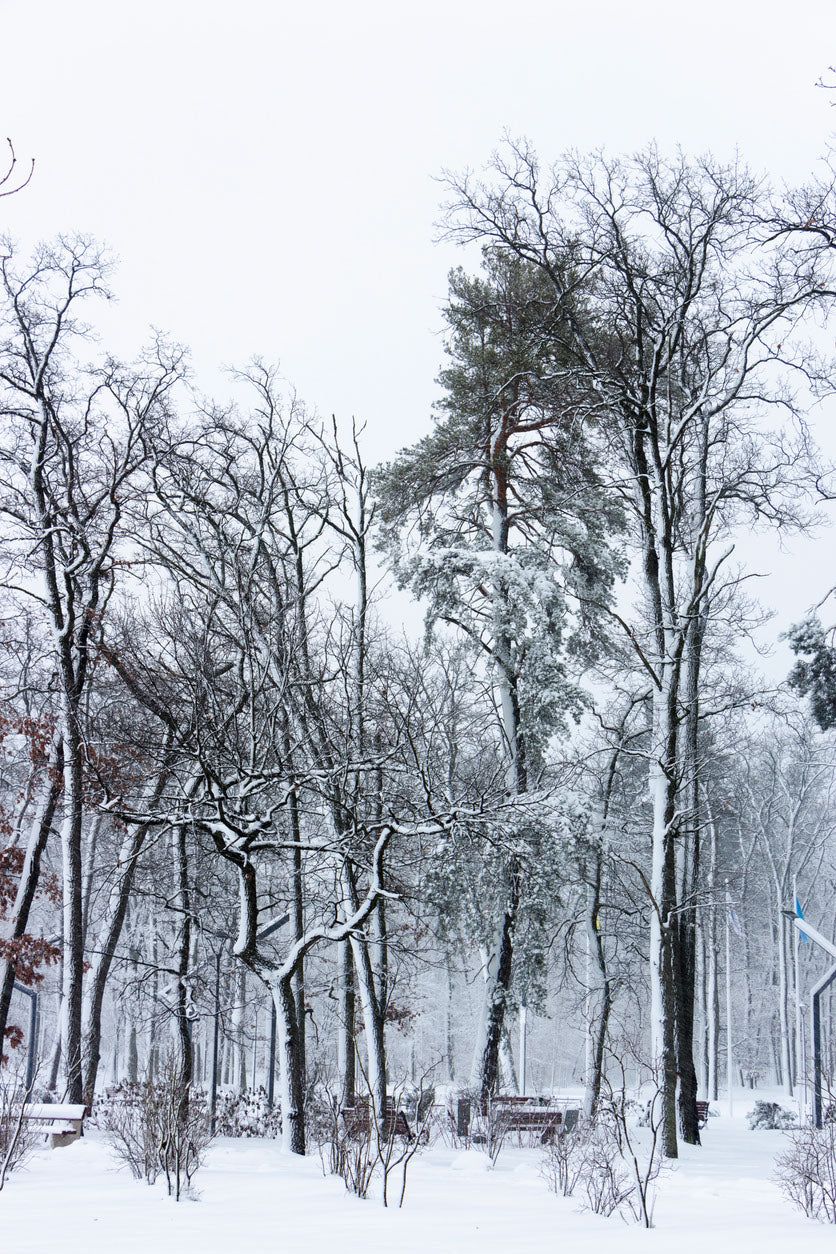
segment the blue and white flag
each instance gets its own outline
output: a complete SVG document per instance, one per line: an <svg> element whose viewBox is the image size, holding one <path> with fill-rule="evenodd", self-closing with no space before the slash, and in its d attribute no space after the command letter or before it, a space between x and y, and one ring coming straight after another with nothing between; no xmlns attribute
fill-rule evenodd
<svg viewBox="0 0 836 1254"><path fill-rule="evenodd" d="M799 919L803 921L804 918L799 899L796 895L795 903L796 909L796 914ZM810 943L810 938L803 931L799 929L800 940L805 944Z"/></svg>
<svg viewBox="0 0 836 1254"><path fill-rule="evenodd" d="M726 896L728 920L729 924L736 935L743 936L743 930L739 919L733 907L729 892L727 890Z"/></svg>

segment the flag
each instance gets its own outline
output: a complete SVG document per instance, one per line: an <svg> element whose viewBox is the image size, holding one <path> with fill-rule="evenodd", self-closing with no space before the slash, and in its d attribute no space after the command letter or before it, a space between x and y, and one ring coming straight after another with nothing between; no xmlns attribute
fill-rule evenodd
<svg viewBox="0 0 836 1254"><path fill-rule="evenodd" d="M733 907L728 890L726 896L728 920L729 924L736 935L743 936L743 930L739 919Z"/></svg>
<svg viewBox="0 0 836 1254"><path fill-rule="evenodd" d="M799 899L796 895L795 903L796 909L796 914L799 919L803 921L804 918ZM805 944L810 943L810 938L804 932L799 929L800 940Z"/></svg>

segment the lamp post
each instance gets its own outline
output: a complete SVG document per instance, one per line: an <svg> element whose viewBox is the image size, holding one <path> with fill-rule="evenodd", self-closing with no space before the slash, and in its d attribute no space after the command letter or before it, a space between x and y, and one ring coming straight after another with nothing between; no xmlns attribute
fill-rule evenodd
<svg viewBox="0 0 836 1254"><path fill-rule="evenodd" d="M14 990L30 999L30 1021L27 1058L26 1085L27 1093L31 1093L34 1084L37 1048L38 1006L39 999L37 990L29 988L15 981L13 985Z"/></svg>

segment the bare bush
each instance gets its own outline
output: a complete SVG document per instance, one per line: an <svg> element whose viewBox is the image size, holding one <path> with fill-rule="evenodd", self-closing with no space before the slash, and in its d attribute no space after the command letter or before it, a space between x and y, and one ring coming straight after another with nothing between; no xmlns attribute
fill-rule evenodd
<svg viewBox="0 0 836 1254"><path fill-rule="evenodd" d="M368 1118L345 1116L338 1095L326 1089L316 1103L316 1118L309 1126L319 1145L324 1170L342 1178L348 1191L361 1198L367 1197L377 1164L372 1149L373 1124Z"/></svg>
<svg viewBox="0 0 836 1254"><path fill-rule="evenodd" d="M776 1157L775 1178L784 1195L808 1216L832 1224L836 1224L836 1123L826 1122L822 1130L807 1125L791 1131L787 1134L788 1148Z"/></svg>
<svg viewBox="0 0 836 1254"><path fill-rule="evenodd" d="M375 1146L382 1171L382 1198L384 1206L388 1206L390 1176L400 1167L401 1173L398 1208L403 1206L406 1189L408 1168L413 1158L428 1141L435 1093L434 1086L425 1086L425 1076L418 1088L405 1095L410 1105L405 1104L402 1097L395 1101L391 1110L387 1110L385 1120L381 1121L375 1111L376 1135ZM406 1118L407 1113L411 1116L412 1124L411 1129ZM404 1135L408 1128L410 1135Z"/></svg>
<svg viewBox="0 0 836 1254"><path fill-rule="evenodd" d="M109 1097L106 1106L94 1109L94 1120L104 1131L115 1153L127 1166L134 1178L153 1185L162 1170L159 1151L162 1140L161 1092L158 1086L149 1079L141 1083L124 1084L117 1095Z"/></svg>
<svg viewBox="0 0 836 1254"><path fill-rule="evenodd" d="M651 1227L655 1195L655 1183L660 1173L661 1091L657 1088L644 1113L640 1128L636 1126L637 1103L626 1095L623 1070L615 1060L614 1069L622 1082L615 1088L608 1077L603 1077L595 1122L580 1124L571 1131L558 1133L544 1149L541 1171L552 1191L570 1197L578 1190L584 1197L584 1208L608 1216L616 1212L647 1227Z"/></svg>
<svg viewBox="0 0 836 1254"><path fill-rule="evenodd" d="M622 1154L615 1131L611 1123L599 1114L596 1124L589 1129L581 1142L581 1161L578 1171L579 1181L585 1198L584 1207L594 1213L609 1216L616 1212L623 1213L631 1208L631 1202L635 1189L635 1182Z"/></svg>
<svg viewBox="0 0 836 1254"><path fill-rule="evenodd" d="M623 1215L629 1213L636 1222L651 1228L655 1199L655 1185L662 1168L660 1152L663 1120L662 1088L657 1081L639 1127L634 1122L635 1103L627 1094L623 1067L619 1066L620 1083L614 1088L608 1078L603 1082L599 1108L601 1119L609 1130L623 1162L627 1167L633 1186L623 1199L619 1207Z"/></svg>
<svg viewBox="0 0 836 1254"><path fill-rule="evenodd" d="M541 1165L541 1173L546 1180L551 1191L566 1197L572 1196L581 1176L585 1161L585 1143L588 1130L582 1125L577 1125L572 1131L559 1133L545 1145Z"/></svg>
<svg viewBox="0 0 836 1254"><path fill-rule="evenodd" d="M383 1206L389 1206L391 1178L400 1169L398 1206L402 1207L405 1197L408 1169L413 1158L429 1141L433 1109L434 1088L420 1086L387 1103L386 1111L381 1115L372 1099L358 1102L351 1108L342 1108L338 1096L329 1091L316 1102L317 1117L312 1129L318 1140L324 1169L342 1177L349 1191L362 1198L367 1198L373 1180L378 1173L381 1177Z"/></svg>
<svg viewBox="0 0 836 1254"><path fill-rule="evenodd" d="M24 1120L24 1107L31 1093L20 1073L10 1070L0 1080L0 1191L11 1173L23 1166L39 1146L43 1138L42 1130Z"/></svg>
<svg viewBox="0 0 836 1254"><path fill-rule="evenodd" d="M105 1132L115 1153L128 1167L134 1178L152 1184L163 1174L166 1179L168 1193L179 1201L183 1193L190 1191L192 1178L201 1165L212 1135L204 1096L180 1082L179 1065L169 1060L157 1081L148 1080L136 1085L123 1085L120 1098L110 1097L106 1105L96 1111L96 1120Z"/></svg>

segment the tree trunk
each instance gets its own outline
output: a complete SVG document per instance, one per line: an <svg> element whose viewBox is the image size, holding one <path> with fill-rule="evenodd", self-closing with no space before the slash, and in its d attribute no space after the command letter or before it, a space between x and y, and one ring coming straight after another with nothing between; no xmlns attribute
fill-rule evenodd
<svg viewBox="0 0 836 1254"><path fill-rule="evenodd" d="M471 1080L472 1087L478 1089L481 1101L486 1103L498 1090L500 1077L499 1056L506 1011L513 972L513 944L521 897L522 871L518 858L512 857L505 864L506 904L493 950L489 954L485 974L484 1002L474 1056Z"/></svg>
<svg viewBox="0 0 836 1254"><path fill-rule="evenodd" d="M704 924L704 914L700 913L697 934L697 948L696 952L697 966L696 982L697 992L697 1010L700 1028L696 1053L696 1060L698 1080L698 1090L705 1100L708 1095L708 1023L706 938Z"/></svg>
<svg viewBox="0 0 836 1254"><path fill-rule="evenodd" d="M444 1029L445 1054L448 1084L453 1085L455 1081L455 1070L453 1020L453 998L454 994L452 964L449 950L445 954Z"/></svg>
<svg viewBox="0 0 836 1254"><path fill-rule="evenodd" d="M341 1074L341 1088L342 1104L353 1107L356 1100L356 1070L355 1019L356 1015L354 969L353 959L350 941L346 940L339 945L340 973L340 999L341 1011L339 1027L339 1058Z"/></svg>
<svg viewBox="0 0 836 1254"><path fill-rule="evenodd" d="M679 906L672 928L674 951L677 1011L676 1030L677 1069L679 1077L679 1126L684 1143L700 1145L697 1105L698 1086L694 1057L694 1033L696 997L697 905L700 890L701 858L700 768L699 751L699 683L705 607L704 601L701 608L693 607L686 635L686 661L681 688L685 722L680 729L679 766L686 776L681 791L686 807L686 818L682 825ZM701 564L695 557L693 580L695 590L701 586Z"/></svg>
<svg viewBox="0 0 836 1254"><path fill-rule="evenodd" d="M106 986L126 917L138 861L148 830L147 826L136 826L126 837L120 850L119 865L124 870L112 889L108 905L108 915L97 942L92 969L88 977L85 1020L85 1050L86 1072L84 1086L84 1101L89 1106L93 1103L100 1059L102 1011Z"/></svg>
<svg viewBox="0 0 836 1254"><path fill-rule="evenodd" d="M247 1069L245 1029L245 1018L247 998L246 968L239 963L236 969L234 981L235 989L232 1022L232 1069L234 1073L233 1083L240 1094L247 1089Z"/></svg>
<svg viewBox="0 0 836 1254"><path fill-rule="evenodd" d="M188 1122L190 1096L194 1075L194 1059L190 997L188 978L190 971L192 935L191 892L190 888L187 845L187 828L181 824L174 829L172 840L176 879L178 887L177 906L180 913L180 931L177 955L176 1021L179 1049L179 1095L178 1116L184 1127Z"/></svg>
<svg viewBox="0 0 836 1254"><path fill-rule="evenodd" d="M678 1156L677 1133L676 998L673 933L676 903L676 863L673 825L676 812L676 787L674 769L676 758L676 678L665 671L661 692L654 694L653 743L650 777L653 812L651 892L650 962L652 1058L662 1096L662 1151L670 1159Z"/></svg>
<svg viewBox="0 0 836 1254"><path fill-rule="evenodd" d="M778 922L776 930L779 984L778 989L778 1020L780 1039L780 1052L782 1073L788 1097L793 1097L789 1014L788 1013L788 981L786 939L786 923L778 905Z"/></svg>
<svg viewBox="0 0 836 1254"><path fill-rule="evenodd" d="M64 747L64 787L63 798L64 816L61 830L64 926L63 931L64 957L63 971L64 989L62 1053L66 1078L66 1100L74 1104L83 1104L82 1030L84 945L83 940L82 865L83 790L82 747L77 708L66 698L63 725Z"/></svg>
<svg viewBox="0 0 836 1254"><path fill-rule="evenodd" d="M387 1075L383 1013L377 997L373 970L368 945L363 937L352 935L350 941L365 1031L367 1067L367 1081L371 1100L377 1117L378 1130L382 1135L387 1093Z"/></svg>
<svg viewBox="0 0 836 1254"><path fill-rule="evenodd" d="M280 1084L283 1146L290 1152L304 1156L306 1148L304 1104L304 1086L301 1065L298 1024L292 974L280 978L272 993L276 1007L280 1065Z"/></svg>
<svg viewBox="0 0 836 1254"><path fill-rule="evenodd" d="M592 960L592 965L597 973L597 988L594 993L590 989L590 1021L587 1029L590 1038L589 1067L585 1080L584 1109L585 1119L594 1120L598 1105L604 1068L605 1049L609 1022L613 1001L611 982L608 975L605 956L598 918L598 905L597 896L593 891L591 907L586 920L587 943Z"/></svg>
<svg viewBox="0 0 836 1254"><path fill-rule="evenodd" d="M291 922L294 939L298 941L304 935L304 892L301 842L302 838L298 810L298 800L294 791L289 797L289 809L293 847L292 863L293 867L293 891L291 905ZM300 956L294 976L294 995L296 1007L296 1045L303 1092L306 1084L307 1061L306 1056L305 958Z"/></svg>
<svg viewBox="0 0 836 1254"><path fill-rule="evenodd" d="M62 786L63 760L63 743L59 736L54 740L50 750L47 775L48 785L31 825L24 862L9 920L4 925L4 939L17 942L26 932L30 913L39 882L42 857L47 843ZM0 1056L3 1051L15 976L15 964L7 959L0 958Z"/></svg>

